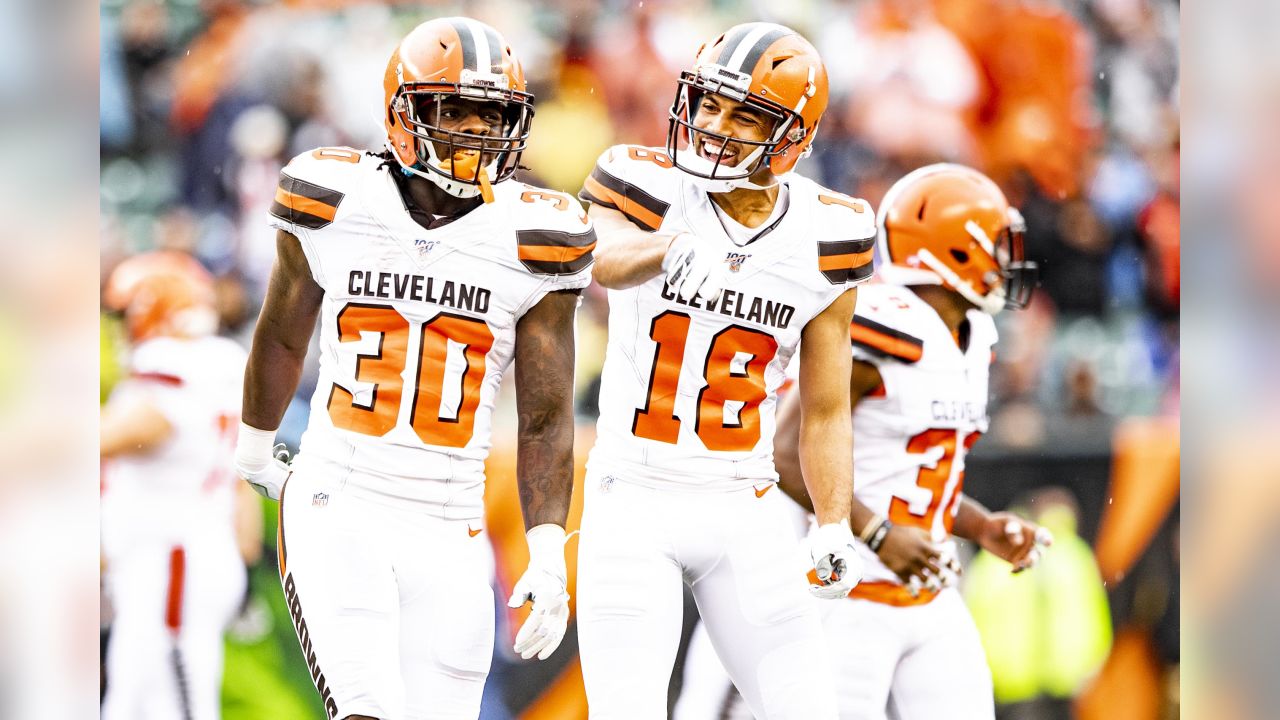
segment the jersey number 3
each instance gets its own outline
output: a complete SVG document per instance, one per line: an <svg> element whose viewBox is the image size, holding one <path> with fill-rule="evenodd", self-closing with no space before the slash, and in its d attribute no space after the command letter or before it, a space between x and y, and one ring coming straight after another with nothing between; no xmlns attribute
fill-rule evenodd
<svg viewBox="0 0 1280 720"><path fill-rule="evenodd" d="M965 454L982 435L976 431L967 434L953 429L930 429L914 436L908 441L906 452L910 454L922 454L937 446L943 452L933 467L923 466L918 472L916 486L930 491L930 501L923 514L913 513L907 500L897 496L893 496L889 509L889 520L897 525L918 527L931 532L938 511L942 504L951 475L957 449L957 442L962 436L961 445ZM957 505L963 489L964 476L962 471L943 512L943 527L947 534L951 533Z"/></svg>
<svg viewBox="0 0 1280 720"><path fill-rule="evenodd" d="M471 438L485 370L485 358L495 339L485 322L448 313L441 313L414 329L420 335L419 352L416 359L409 422L416 435L426 444L449 447L464 447ZM357 355L355 376L356 382L373 384L373 389L367 404L358 402L351 391L335 383L328 399L327 408L334 427L372 436L383 436L397 424L404 392L402 372L406 368L411 323L390 306L350 303L338 313L337 321L340 343L360 341L363 333L378 333L377 351ZM465 361L459 387L446 387L446 367L450 343L459 346ZM456 410L450 413L443 402L447 393L456 403Z"/></svg>
<svg viewBox="0 0 1280 720"><path fill-rule="evenodd" d="M776 341L770 334L731 325L713 336L704 361L703 374L706 383L698 395L695 431L706 447L714 451L750 451L760 439L759 406L767 396L764 379L764 368L773 358L778 346ZM653 319L649 336L657 344L645 407L635 411L631 433L635 436L672 444L677 444L681 420L674 415L674 407L691 319L685 313L667 311Z"/></svg>

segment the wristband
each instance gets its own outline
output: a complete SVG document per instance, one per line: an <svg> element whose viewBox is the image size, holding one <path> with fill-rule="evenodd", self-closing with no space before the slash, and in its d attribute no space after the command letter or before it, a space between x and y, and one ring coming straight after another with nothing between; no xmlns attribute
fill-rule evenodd
<svg viewBox="0 0 1280 720"><path fill-rule="evenodd" d="M858 537L865 543L869 543L871 538L887 520L882 516L875 514L872 518L864 527Z"/></svg>
<svg viewBox="0 0 1280 720"><path fill-rule="evenodd" d="M246 424L242 421L239 429L235 451L235 457L237 464L248 470L259 470L266 467L273 457L272 452L276 434L276 430L262 430Z"/></svg>
<svg viewBox="0 0 1280 720"><path fill-rule="evenodd" d="M878 554L879 549L883 544L893 526L890 520L884 519L881 525L880 524L867 542L868 547L874 552Z"/></svg>
<svg viewBox="0 0 1280 720"><path fill-rule="evenodd" d="M564 547L566 536L564 528L554 523L544 523L529 530L526 534L526 538L530 556L530 565L549 566L561 572L565 564L564 555Z"/></svg>

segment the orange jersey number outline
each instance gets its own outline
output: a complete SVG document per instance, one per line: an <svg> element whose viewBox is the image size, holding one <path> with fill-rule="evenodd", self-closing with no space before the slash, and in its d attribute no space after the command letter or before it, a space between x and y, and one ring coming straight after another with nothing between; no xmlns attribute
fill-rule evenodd
<svg viewBox="0 0 1280 720"><path fill-rule="evenodd" d="M738 326L728 326L713 337L704 359L703 375L706 383L698 394L695 431L707 449L715 451L748 451L755 447L761 437L759 407L767 397L763 370L776 354L777 342L770 334ZM631 432L634 436L671 444L677 443L681 420L674 415L674 406L690 323L689 315L667 310L652 320L649 336L656 344L645 406L635 411ZM742 403L735 422L726 422L724 417L725 404L732 401ZM750 356L739 369L732 366L739 353Z"/></svg>
<svg viewBox="0 0 1280 720"><path fill-rule="evenodd" d="M442 312L418 327L420 338L410 420L414 433L426 444L450 447L464 447L471 438L485 370L485 358L493 343L493 333L483 321ZM334 382L326 405L334 427L377 437L385 435L396 425L404 392L402 373L406 366L410 323L391 306L350 302L337 315L339 342L346 343L360 340L363 332L379 333L378 352L357 355L355 380L374 385L369 405L358 403L352 392ZM441 399L444 393L445 371L449 340L461 345L466 364L461 380L460 400L455 416L441 415Z"/></svg>
<svg viewBox="0 0 1280 720"><path fill-rule="evenodd" d="M892 497L889 509L889 520L896 525L914 526L932 533L935 516L944 497L956 455L957 441L963 432L956 429L934 429L926 430L910 438L905 451L911 454L922 454L935 447L941 447L943 454L932 467L922 466L917 474L916 486L929 490L931 494L930 502L924 513L918 514L911 512L908 502L897 496ZM955 510L963 489L964 475L962 470L944 511L943 524L945 532L950 535L954 520ZM961 446L966 454L981 436L981 432L974 431L964 436Z"/></svg>

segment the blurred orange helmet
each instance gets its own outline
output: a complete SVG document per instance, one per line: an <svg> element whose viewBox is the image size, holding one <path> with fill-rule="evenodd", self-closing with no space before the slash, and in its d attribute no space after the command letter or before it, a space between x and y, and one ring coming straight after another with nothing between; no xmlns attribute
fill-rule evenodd
<svg viewBox="0 0 1280 720"><path fill-rule="evenodd" d="M807 156L829 99L827 71L815 47L792 29L774 23L755 22L737 25L700 47L692 69L680 73L676 98L670 110L667 150L677 167L703 181L708 190L720 192L748 185L748 178L762 163L777 176L791 171L801 157ZM750 106L775 120L771 136L763 141L748 141L698 129L692 124L701 96L710 92ZM722 141L721 157L714 161L698 156L693 146L695 135L705 135ZM723 148L730 140L755 149L735 166L721 166ZM686 148L682 155L678 146L683 143Z"/></svg>
<svg viewBox="0 0 1280 720"><path fill-rule="evenodd" d="M1024 247L1025 222L1016 208L1011 207L1000 188L984 174L966 166L944 163L922 167L901 178L887 192L878 210L880 274L885 281L897 284L939 284L955 291L982 310L995 314L1006 306L1017 308L1025 307L1036 282L1037 264L1025 260Z"/></svg>
<svg viewBox="0 0 1280 720"><path fill-rule="evenodd" d="M155 251L131 257L120 263L109 276L103 295L103 304L106 309L123 312L128 333L135 342L155 336L198 337L216 332L218 324L213 279L197 260L185 253L174 251Z"/></svg>
<svg viewBox="0 0 1280 720"><path fill-rule="evenodd" d="M479 195L483 176L495 183L513 175L528 139L533 112L533 96L525 91L526 85L522 67L505 40L493 27L470 18L449 16L420 24L405 37L391 55L384 74L386 145L405 172L429 179L451 194L462 198ZM500 104L504 122L499 136L447 131L440 127L440 100L451 97ZM438 154L436 143L447 149Z"/></svg>

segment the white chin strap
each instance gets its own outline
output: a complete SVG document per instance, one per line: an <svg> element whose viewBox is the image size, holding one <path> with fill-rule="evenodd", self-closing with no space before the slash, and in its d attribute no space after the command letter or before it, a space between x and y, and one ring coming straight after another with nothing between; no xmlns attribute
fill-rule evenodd
<svg viewBox="0 0 1280 720"><path fill-rule="evenodd" d="M722 193L741 188L764 190L777 185L777 179L769 185L759 185L750 181L750 172L744 176L726 179L722 178L709 179L686 173L689 180L696 186L708 192ZM681 163L694 171L710 176L716 168L716 163L698 154L696 148L688 149L689 157L681 157ZM763 153L765 148L760 145L740 163L734 167L751 167ZM722 162L721 169L726 168Z"/></svg>
<svg viewBox="0 0 1280 720"><path fill-rule="evenodd" d="M965 281L927 249L919 249L915 255L928 267L929 271L886 264L882 269L882 276L888 281L909 285L914 284L927 284L948 285L979 309L993 315L1003 310L1005 306L1004 292L1002 287L995 287L985 296L979 293L969 282Z"/></svg>

